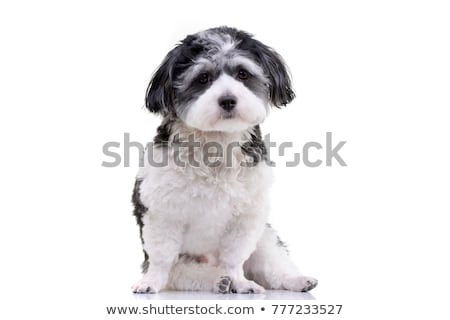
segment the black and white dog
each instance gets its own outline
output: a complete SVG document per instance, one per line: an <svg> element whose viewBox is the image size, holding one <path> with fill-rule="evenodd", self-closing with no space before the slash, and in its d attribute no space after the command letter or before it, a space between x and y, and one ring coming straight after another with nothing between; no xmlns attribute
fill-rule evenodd
<svg viewBox="0 0 450 320"><path fill-rule="evenodd" d="M294 97L290 78L283 60L273 49L254 39L248 33L227 27L218 27L188 36L168 54L154 75L148 87L145 107L163 117L152 146L147 148L145 164L138 173L133 195L134 211L140 230L144 253L143 276L132 288L135 293L154 293L163 289L182 290L206 290L222 293L263 293L265 288L304 291L312 290L318 283L314 278L302 276L290 258L285 247L267 221L269 209L268 190L272 182L271 166L267 163L266 148L262 140L259 126L269 114L270 106L278 107L288 104Z"/></svg>

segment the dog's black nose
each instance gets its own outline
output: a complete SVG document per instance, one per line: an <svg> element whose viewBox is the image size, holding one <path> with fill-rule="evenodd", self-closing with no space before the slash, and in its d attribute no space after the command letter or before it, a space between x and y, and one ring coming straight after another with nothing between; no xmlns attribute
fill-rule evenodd
<svg viewBox="0 0 450 320"><path fill-rule="evenodd" d="M227 111L231 111L236 105L237 102L235 97L230 95L228 95L220 97L218 101L220 106L225 110Z"/></svg>

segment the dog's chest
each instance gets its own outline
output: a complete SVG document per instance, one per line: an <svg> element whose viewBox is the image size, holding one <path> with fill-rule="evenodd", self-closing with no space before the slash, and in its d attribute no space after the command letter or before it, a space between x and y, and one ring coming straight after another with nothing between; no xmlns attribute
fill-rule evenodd
<svg viewBox="0 0 450 320"><path fill-rule="evenodd" d="M247 190L245 190L245 183L237 181L218 184L194 185L190 191L190 201L185 204L185 228L183 240L183 247L182 251L195 254L200 254L213 251L219 246L219 242L222 236L226 231L227 226L232 219L246 213L251 205L253 195Z"/></svg>
<svg viewBox="0 0 450 320"><path fill-rule="evenodd" d="M228 168L224 171L202 172L194 171L198 168L188 168L181 170L168 167L164 168L150 168L144 172L144 179L141 186L141 195L143 203L149 210L150 215L155 214L167 216L168 220L184 225L182 252L194 254L202 254L215 251L220 244L220 240L232 220L247 214L254 214L267 200L267 190L271 182L271 170L265 164L261 163L254 167L244 168Z"/></svg>
<svg viewBox="0 0 450 320"><path fill-rule="evenodd" d="M143 204L149 209L149 215L166 216L168 221L184 226L182 252L198 254L214 251L218 246L221 238L232 220L247 214L253 214L266 204L267 198L267 190L272 181L271 169L263 161L254 166L241 166L245 159L239 148L230 154L231 162L223 162L218 166L205 165L204 161L199 161L200 166L190 165L191 154L182 152L178 155L181 160L189 164L185 167L180 167L178 162L171 155L167 166L159 167L147 166L142 169L138 176L143 180L141 186L141 196ZM194 154L194 158L201 159L202 155ZM163 149L156 149L155 152L163 152ZM221 159L227 159L226 155Z"/></svg>

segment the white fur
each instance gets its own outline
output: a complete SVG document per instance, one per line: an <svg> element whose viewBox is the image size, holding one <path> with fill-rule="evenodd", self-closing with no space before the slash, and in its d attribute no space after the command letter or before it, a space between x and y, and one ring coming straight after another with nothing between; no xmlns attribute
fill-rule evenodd
<svg viewBox="0 0 450 320"><path fill-rule="evenodd" d="M226 74L222 74L204 93L189 106L185 107L186 113L182 116L188 126L206 131L214 131L237 132L242 131L262 122L268 114L268 106L257 96L243 84ZM233 111L234 115L233 119L224 119L222 110L218 103L219 98L225 95L232 95L236 97L237 103Z"/></svg>
<svg viewBox="0 0 450 320"><path fill-rule="evenodd" d="M149 209L143 218L144 225L143 230L144 248L148 254L150 266L148 271L133 287L133 292L157 292L162 289L191 290L217 290L217 283L222 275L229 277L234 291L264 293L264 288L275 289L285 289L301 291L316 280L310 278L302 277L283 248L277 245L277 239L273 229L265 227L269 211L268 190L272 182L272 169L263 162L253 167L242 167L238 164L242 161L248 160L239 147L228 151L224 147L223 160L228 156L233 159L233 166L227 167L223 161L218 167L207 166L201 160L199 168L188 165L183 168L175 164L170 140L169 143L169 166L153 167L147 163L137 175L142 181L140 188L141 201ZM195 140L203 145L208 142L213 141L225 146L233 142L243 143L249 139L249 131L232 132L200 131L179 122L174 129L181 141L187 140L189 134L195 134ZM204 257L208 262L201 263L179 259L180 254ZM151 150L154 159L159 159L163 157L164 148L156 147ZM200 147L194 150L194 158L200 160L205 156ZM189 157L189 152L186 147L181 153L180 159L187 161Z"/></svg>

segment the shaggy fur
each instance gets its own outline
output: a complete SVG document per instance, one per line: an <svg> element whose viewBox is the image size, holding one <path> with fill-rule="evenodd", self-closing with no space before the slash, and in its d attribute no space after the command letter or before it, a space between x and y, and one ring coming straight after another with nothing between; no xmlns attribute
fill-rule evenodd
<svg viewBox="0 0 450 320"><path fill-rule="evenodd" d="M154 166L147 161L138 173L133 194L134 211L140 230L144 253L143 276L132 288L135 293L153 293L163 289L184 290L206 290L221 293L262 293L266 289L282 289L300 291L308 291L316 286L318 280L302 276L289 257L284 245L267 222L269 212L268 191L272 181L272 171L268 163L266 148L262 140L259 125L268 115L270 106L279 107L288 103L294 98L290 79L283 61L276 52L244 32L232 28L222 27L207 30L187 37L169 53L154 75L147 90L146 105L151 112L160 114L163 118L152 146L146 149L145 159L152 158L157 164L167 160L166 166ZM195 148L181 147L188 142L195 143Z"/></svg>

